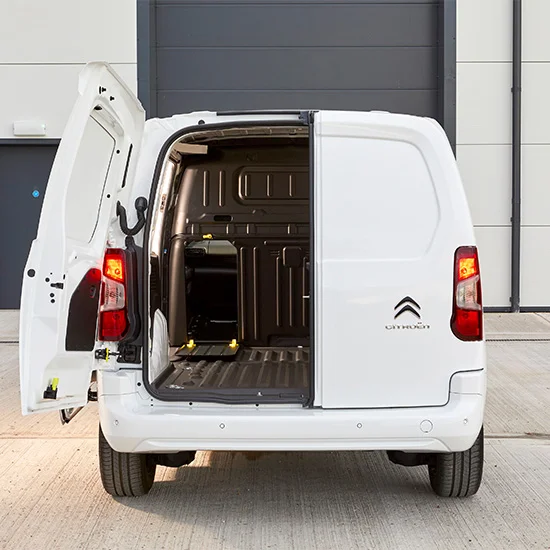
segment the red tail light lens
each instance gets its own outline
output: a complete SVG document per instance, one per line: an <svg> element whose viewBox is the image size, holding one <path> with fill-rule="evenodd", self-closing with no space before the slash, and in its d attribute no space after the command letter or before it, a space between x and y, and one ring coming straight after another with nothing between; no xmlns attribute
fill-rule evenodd
<svg viewBox="0 0 550 550"><path fill-rule="evenodd" d="M123 337L128 328L128 324L126 294L126 263L124 250L120 249L107 249L104 260L99 325L99 340L106 341L118 341Z"/></svg>
<svg viewBox="0 0 550 550"><path fill-rule="evenodd" d="M483 339L483 317L481 283L477 247L460 247L455 254L454 296L453 313L451 321L451 328L456 337L465 341L478 341Z"/></svg>

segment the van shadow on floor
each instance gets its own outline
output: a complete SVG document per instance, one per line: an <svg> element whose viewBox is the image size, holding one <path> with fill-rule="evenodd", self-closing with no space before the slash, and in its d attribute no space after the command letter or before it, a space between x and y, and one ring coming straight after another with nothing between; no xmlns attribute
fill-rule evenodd
<svg viewBox="0 0 550 550"><path fill-rule="evenodd" d="M421 497L427 503L438 499L431 494L426 467L410 469L393 465L383 452L270 452L254 453L232 452L201 452L191 465L176 469L158 468L155 485L148 496L138 499L117 498L121 504L164 516L175 518L185 514L187 509L197 516L197 508L206 510L222 506L227 521L242 518L244 510L253 517L257 513L271 517L288 515L293 506L302 506L306 501L313 510L340 503L364 501L376 505L374 497L382 491L400 500ZM233 512L230 503L237 504Z"/></svg>

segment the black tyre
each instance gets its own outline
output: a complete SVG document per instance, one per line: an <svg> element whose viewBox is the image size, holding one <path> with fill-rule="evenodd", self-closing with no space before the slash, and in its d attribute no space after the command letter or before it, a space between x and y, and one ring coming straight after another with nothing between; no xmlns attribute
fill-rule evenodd
<svg viewBox="0 0 550 550"><path fill-rule="evenodd" d="M103 486L107 493L113 496L122 496L135 497L147 494L153 485L156 469L156 464L152 455L133 453L120 453L111 448L104 435L100 425L99 432L99 466Z"/></svg>
<svg viewBox="0 0 550 550"><path fill-rule="evenodd" d="M434 454L428 467L431 486L435 493L442 497L468 497L477 493L481 483L483 471L484 449L483 426L473 446L469 450L462 452Z"/></svg>

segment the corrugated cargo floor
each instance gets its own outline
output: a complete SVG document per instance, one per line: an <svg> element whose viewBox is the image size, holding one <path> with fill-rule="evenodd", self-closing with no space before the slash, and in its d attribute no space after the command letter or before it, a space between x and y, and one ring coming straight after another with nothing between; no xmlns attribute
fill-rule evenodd
<svg viewBox="0 0 550 550"><path fill-rule="evenodd" d="M240 349L233 360L208 360L190 361L184 358L180 361L171 363L171 367L154 383L159 391L189 390L251 390L262 395L277 393L291 394L296 397L307 395L309 382L309 349L303 348L278 347L276 348L250 348Z"/></svg>

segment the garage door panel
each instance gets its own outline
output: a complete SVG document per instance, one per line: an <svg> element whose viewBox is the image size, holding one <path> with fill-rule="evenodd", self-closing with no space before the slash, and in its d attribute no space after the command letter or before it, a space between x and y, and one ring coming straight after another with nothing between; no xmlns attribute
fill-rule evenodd
<svg viewBox="0 0 550 550"><path fill-rule="evenodd" d="M434 2L412 4L349 4L333 3L310 5L298 3L294 5L288 4L283 8L272 4L227 6L204 2L200 4L160 4L157 11L157 24L162 31L157 37L157 47L261 47L374 46L432 46L437 40L436 31L437 7ZM335 29L345 29L345 32L335 32Z"/></svg>
<svg viewBox="0 0 550 550"><path fill-rule="evenodd" d="M240 109L304 108L369 110L378 109L435 117L439 114L438 102L439 20L441 0L356 0L341 2L322 0L275 1L245 0L234 1L158 0L155 5L154 87L155 91L154 115L165 116L198 109L225 110Z"/></svg>
<svg viewBox="0 0 550 550"><path fill-rule="evenodd" d="M318 48L273 49L260 50L246 49L211 49L159 50L158 66L158 91L178 89L213 90L219 89L256 90L337 89L341 90L366 89L422 89L433 80L437 67L437 50L433 48L364 48L344 49Z"/></svg>
<svg viewBox="0 0 550 550"><path fill-rule="evenodd" d="M392 90L388 91L320 91L313 93L307 91L271 92L250 91L246 92L236 91L180 91L160 92L159 97L159 117L170 116L182 112L182 104L186 111L209 110L213 111L234 110L306 109L318 109L329 108L339 110L384 110L393 112L412 113L422 116L434 116L434 104L437 99L437 91L419 91Z"/></svg>

